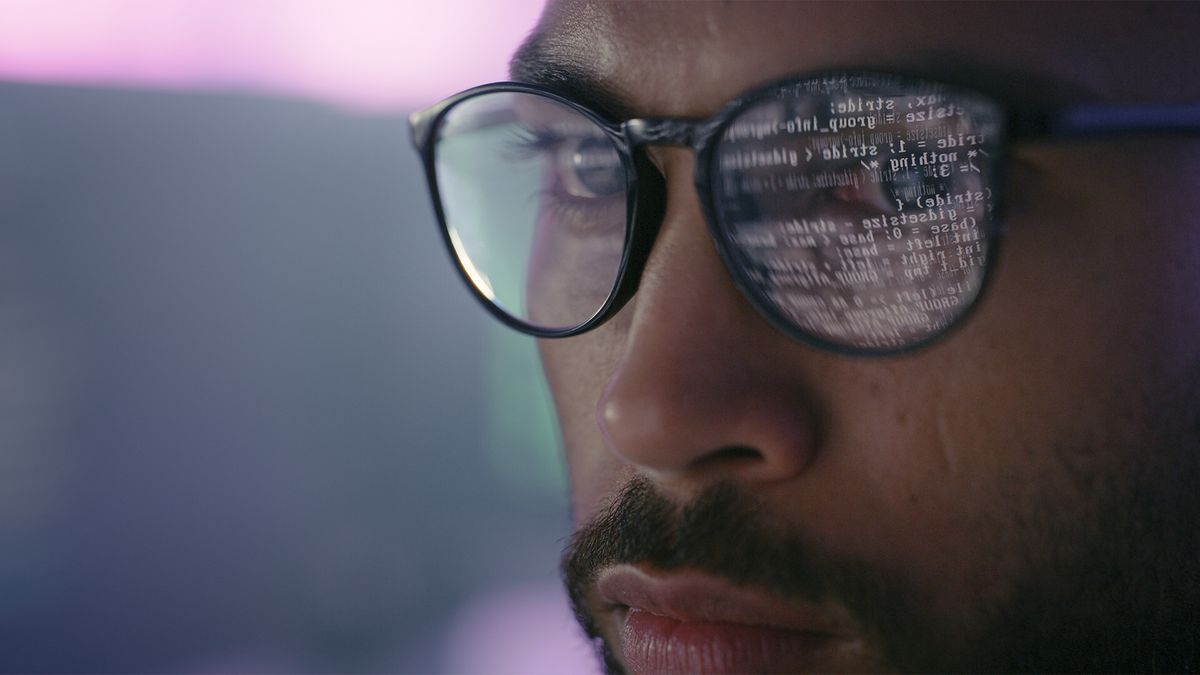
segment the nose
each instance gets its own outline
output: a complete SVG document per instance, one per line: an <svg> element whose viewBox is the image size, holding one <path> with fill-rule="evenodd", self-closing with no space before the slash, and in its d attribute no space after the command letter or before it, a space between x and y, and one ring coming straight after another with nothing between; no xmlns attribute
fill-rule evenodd
<svg viewBox="0 0 1200 675"><path fill-rule="evenodd" d="M610 449L623 461L663 483L704 483L723 477L762 484L798 477L813 460L818 440L817 416L812 398L797 367L796 358L808 349L779 334L753 309L734 286L709 236L691 180L692 155L684 149L659 150L658 163L666 175L667 202L659 234L632 305L620 358L598 403L597 422Z"/></svg>

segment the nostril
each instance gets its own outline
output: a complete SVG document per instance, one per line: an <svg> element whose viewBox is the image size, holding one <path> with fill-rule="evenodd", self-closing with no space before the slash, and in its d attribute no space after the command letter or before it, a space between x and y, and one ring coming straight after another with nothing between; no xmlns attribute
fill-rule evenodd
<svg viewBox="0 0 1200 675"><path fill-rule="evenodd" d="M692 463L692 468L697 468L724 465L731 467L735 465L744 465L764 460L765 456L761 451L749 446L726 446L700 457Z"/></svg>
<svg viewBox="0 0 1200 675"><path fill-rule="evenodd" d="M761 452L751 447L745 446L731 446L722 449L715 453L718 456L722 456L732 458L748 458L761 459L763 456Z"/></svg>

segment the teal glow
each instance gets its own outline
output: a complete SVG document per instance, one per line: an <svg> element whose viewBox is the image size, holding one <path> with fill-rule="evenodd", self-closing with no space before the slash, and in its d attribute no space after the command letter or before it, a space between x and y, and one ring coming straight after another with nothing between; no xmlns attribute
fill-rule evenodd
<svg viewBox="0 0 1200 675"><path fill-rule="evenodd" d="M493 475L506 487L524 495L537 497L548 496L559 497L566 494L565 472L558 425L533 338L496 324L488 328L487 343L489 351L489 398L487 408L487 451Z"/></svg>

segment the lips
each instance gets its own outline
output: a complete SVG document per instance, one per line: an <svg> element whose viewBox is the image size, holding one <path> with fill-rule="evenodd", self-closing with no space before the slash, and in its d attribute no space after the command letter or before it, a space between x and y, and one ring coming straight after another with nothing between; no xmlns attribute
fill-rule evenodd
<svg viewBox="0 0 1200 675"><path fill-rule="evenodd" d="M618 640L616 645L627 668L634 673L726 673L879 670L846 612L833 607L795 604L735 586L717 578L694 572L664 573L623 565L602 572L596 588Z"/></svg>

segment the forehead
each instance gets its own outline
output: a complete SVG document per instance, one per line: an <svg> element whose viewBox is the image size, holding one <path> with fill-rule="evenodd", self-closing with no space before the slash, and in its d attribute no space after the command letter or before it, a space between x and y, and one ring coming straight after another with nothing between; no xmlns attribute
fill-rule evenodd
<svg viewBox="0 0 1200 675"><path fill-rule="evenodd" d="M592 90L598 86L622 103L614 116L654 115L705 116L747 89L786 75L827 69L859 67L900 70L969 81L973 74L988 80L988 87L1052 103L1094 98L1133 101L1168 101L1200 98L1195 66L1200 60L1200 42L1190 38L1187 27L1200 25L1200 4L1090 3L1086 5L1047 3L954 3L624 2L564 1L549 5L538 27L514 60L514 78L566 87L584 81Z"/></svg>

